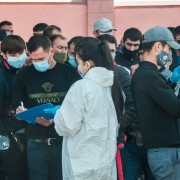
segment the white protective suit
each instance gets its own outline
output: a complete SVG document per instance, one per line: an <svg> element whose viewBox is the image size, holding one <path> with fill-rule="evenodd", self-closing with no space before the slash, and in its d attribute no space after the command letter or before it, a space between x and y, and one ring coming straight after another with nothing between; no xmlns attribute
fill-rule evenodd
<svg viewBox="0 0 180 180"><path fill-rule="evenodd" d="M111 94L111 87L113 83L113 72L101 67L94 67L88 71L86 75L83 79L76 82L69 90L63 102L61 107L57 112L54 119L56 132L61 136L64 136L63 141L62 157L63 175L63 180L117 180L115 155L116 157L116 140L118 125L117 117Z"/></svg>

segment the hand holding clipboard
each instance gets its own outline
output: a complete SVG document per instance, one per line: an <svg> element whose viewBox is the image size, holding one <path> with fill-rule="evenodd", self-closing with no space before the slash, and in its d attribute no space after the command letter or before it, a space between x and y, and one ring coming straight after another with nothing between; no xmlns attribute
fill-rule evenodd
<svg viewBox="0 0 180 180"><path fill-rule="evenodd" d="M15 117L25 121L31 124L36 124L38 122L39 124L38 120L36 123L36 119L43 118L49 120L53 119L55 114L56 110L60 108L60 106L55 106L50 103L46 103L48 104L45 104L31 108L26 110L22 112L17 113L15 116ZM22 106L21 108L23 108Z"/></svg>

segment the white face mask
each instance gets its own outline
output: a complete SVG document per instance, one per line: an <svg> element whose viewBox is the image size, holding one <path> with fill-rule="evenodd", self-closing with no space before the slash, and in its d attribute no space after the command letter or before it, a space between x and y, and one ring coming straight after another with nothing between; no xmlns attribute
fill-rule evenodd
<svg viewBox="0 0 180 180"><path fill-rule="evenodd" d="M51 66L48 62L48 60L44 60L39 62L32 61L34 66L36 70L40 72L44 72L48 70L50 67Z"/></svg>

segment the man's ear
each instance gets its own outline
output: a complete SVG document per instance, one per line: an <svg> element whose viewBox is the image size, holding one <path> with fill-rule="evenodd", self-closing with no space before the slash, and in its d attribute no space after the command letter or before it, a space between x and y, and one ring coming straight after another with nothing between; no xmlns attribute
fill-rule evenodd
<svg viewBox="0 0 180 180"><path fill-rule="evenodd" d="M2 52L1 51L1 56L2 54L3 58L7 60L7 55Z"/></svg>
<svg viewBox="0 0 180 180"><path fill-rule="evenodd" d="M155 46L153 47L156 53L156 55L160 53L162 50L162 46L161 42L157 42L153 45Z"/></svg>

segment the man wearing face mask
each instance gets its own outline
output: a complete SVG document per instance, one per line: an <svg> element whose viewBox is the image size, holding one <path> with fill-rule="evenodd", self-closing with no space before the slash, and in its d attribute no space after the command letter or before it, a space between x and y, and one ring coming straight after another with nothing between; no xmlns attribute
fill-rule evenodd
<svg viewBox="0 0 180 180"><path fill-rule="evenodd" d="M68 47L67 40L64 36L60 35L53 35L50 37L51 43L52 41L52 46L54 49L54 55L53 57L56 62L63 63L67 60Z"/></svg>
<svg viewBox="0 0 180 180"><path fill-rule="evenodd" d="M25 108L31 108L43 104L47 103L51 103L54 105L61 105L67 92L72 84L80 78L78 74L74 70L72 67L62 63L57 63L54 59L54 49L48 37L41 35L37 36L32 36L27 43L27 47L29 55L32 60L33 64L18 72L15 78L14 82L13 101L13 105L17 107L16 112L21 112L25 110ZM62 153L62 138L58 136L52 123L49 127L48 123L52 122L42 117L37 117L36 122L45 121L47 125L43 126L38 123L33 125L28 123L26 127L27 131L27 155L28 159L29 179L32 180L61 180L62 178L61 151ZM24 102L24 109L20 104L21 101Z"/></svg>
<svg viewBox="0 0 180 180"><path fill-rule="evenodd" d="M75 58L75 50L74 52L76 44L84 37L81 36L76 36L71 39L70 40L68 43L68 62L67 63L71 65L73 68L77 69L78 65Z"/></svg>
<svg viewBox="0 0 180 180"><path fill-rule="evenodd" d="M124 115L125 121L121 125L118 137L119 141L117 145L118 145L118 149L116 158L117 162L118 172L119 179L122 179L119 177L125 177L126 175L125 170L130 167L126 167L125 154L124 149L125 139L124 141L125 132L130 124L135 123L137 120L135 109L132 99L130 90L131 78L130 73L129 75L129 70L126 68L118 65L114 62L116 67L118 71L118 75L120 83L121 83L123 92L124 92L126 97L125 106L125 111ZM102 34L104 35L101 35L97 38L102 42L106 42L109 47L113 61L115 58L115 54L117 46L117 42L115 37L111 35L107 34ZM132 176L132 174L129 175ZM133 178L135 178L134 175Z"/></svg>
<svg viewBox="0 0 180 180"><path fill-rule="evenodd" d="M136 179L141 176L142 172L146 174L145 178L148 180L154 180L148 166L147 160L144 148L142 144L142 138L139 132L138 120L137 117L135 109L130 90L131 81L131 77L129 73L129 69L126 68L118 65L117 67L119 78L120 81L122 86L122 90L124 91L126 97L125 106L125 111L124 115L125 119L125 123L121 124L120 131L119 135L120 141L118 145L118 149L117 153L121 154L119 159L117 154L117 166L121 166L119 165L122 164L123 169L123 172L119 170L117 175L125 176L123 177L127 180ZM114 36L107 34L105 34L100 36L99 35L98 39L103 42L107 42L113 57L116 50L117 44L117 42ZM126 142L124 139L125 134L127 138ZM118 169L122 169L122 168L118 168Z"/></svg>
<svg viewBox="0 0 180 180"><path fill-rule="evenodd" d="M149 165L154 177L158 180L165 179L170 180L168 179L178 180L180 176L180 131L179 126L180 110L180 100L176 96L168 81L162 76L158 70L158 55L162 53L162 50L169 54L171 52L171 48L176 49L180 49L180 45L174 41L173 35L167 28L157 26L150 29L144 34L144 38L142 46L143 54L143 61L139 63L139 67L133 76L131 86L132 96L134 100L137 112L141 130L144 146L147 150L148 161ZM170 79L173 82L180 82L180 68L178 67L172 75Z"/></svg>
<svg viewBox="0 0 180 180"><path fill-rule="evenodd" d="M129 71L131 66L139 63L139 56L138 51L139 53L139 47L141 43L142 39L142 35L141 31L140 31L136 28L129 28L131 29L127 29L124 33L122 41L122 51L117 53L116 58L115 56L115 61L116 63L129 69Z"/></svg>
<svg viewBox="0 0 180 180"><path fill-rule="evenodd" d="M24 40L19 36L14 35L10 35L3 39L1 46L1 49L3 58L4 58L0 64L0 132L6 134L10 139L10 147L8 151L0 153L0 180L22 180L27 179L25 172L26 172L26 163L25 152L22 152L19 146L16 138L13 137L17 136L20 138L25 137L25 135L21 133L23 132L17 131L25 127L25 123L21 122L14 118L11 114L11 110L10 106L12 102L12 93L13 81L17 72L24 66L27 58L25 50L26 48Z"/></svg>
<svg viewBox="0 0 180 180"><path fill-rule="evenodd" d="M166 47L167 49L166 43L163 43L162 41L162 49L161 53L156 56L157 60L158 68L160 73L168 80L171 85L171 87L175 90L175 94L178 95L179 93L180 85L179 81L178 83L176 82L177 83L172 82L170 77L172 76L172 72L169 70L169 66L171 65L173 60L172 59L172 52L173 48L169 53L165 52L167 51ZM139 66L139 64L137 64L136 69L135 67L131 73L132 73L132 76L136 70ZM143 52L141 49L141 55L142 53L140 60L141 61L143 61Z"/></svg>
<svg viewBox="0 0 180 180"><path fill-rule="evenodd" d="M169 70L169 66L170 66L173 60L172 59L172 49L169 53L165 52L167 51L167 47L165 43L162 43L162 47L163 49L160 54L157 55L157 60L159 72L168 80L175 92L175 95L178 96L180 87L180 82L175 82L175 83L171 81L171 77L173 73Z"/></svg>

